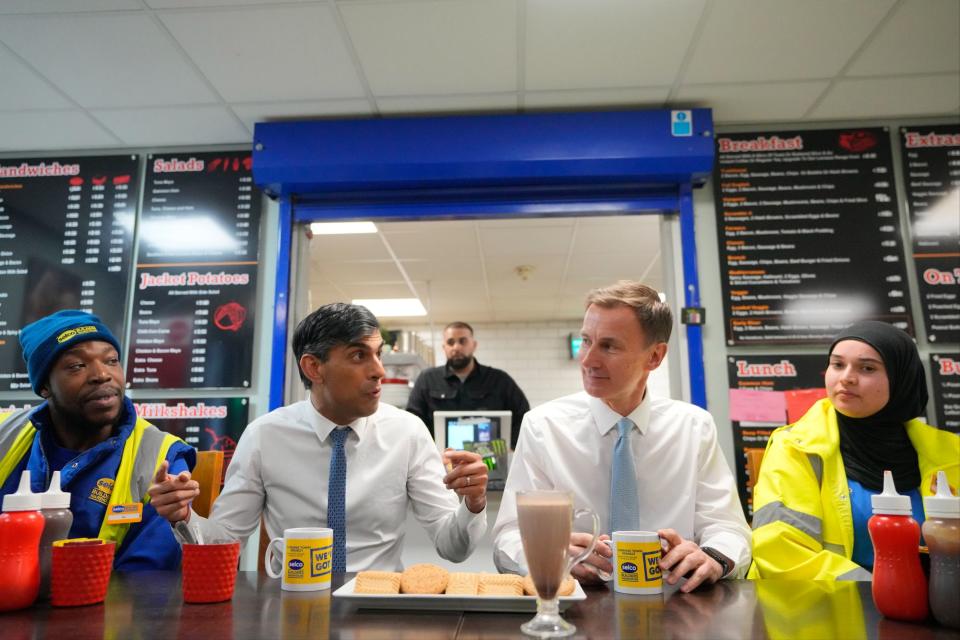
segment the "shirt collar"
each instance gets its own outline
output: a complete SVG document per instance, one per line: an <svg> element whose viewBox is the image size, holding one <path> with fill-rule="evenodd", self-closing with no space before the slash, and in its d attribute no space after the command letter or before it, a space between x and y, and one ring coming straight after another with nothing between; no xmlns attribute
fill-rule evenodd
<svg viewBox="0 0 960 640"><path fill-rule="evenodd" d="M339 425L333 422L324 416L313 406L312 402L309 398L306 403L306 407L308 415L308 420L322 441L326 441L333 430L341 426L349 426L356 434L361 441L370 417L362 417L346 425Z"/></svg>
<svg viewBox="0 0 960 640"><path fill-rule="evenodd" d="M603 436L616 427L617 422L624 417L630 418L636 426L641 435L645 434L649 424L650 412L650 393L648 388L641 402L628 416L622 416L613 410L600 399L592 396L588 396L589 407L600 435Z"/></svg>
<svg viewBox="0 0 960 640"><path fill-rule="evenodd" d="M459 376L450 366L448 362L444 366L444 377L447 379L455 378L459 378ZM473 363L474 361L474 367L468 375L464 380L468 379L476 375L479 372L481 365L474 356Z"/></svg>

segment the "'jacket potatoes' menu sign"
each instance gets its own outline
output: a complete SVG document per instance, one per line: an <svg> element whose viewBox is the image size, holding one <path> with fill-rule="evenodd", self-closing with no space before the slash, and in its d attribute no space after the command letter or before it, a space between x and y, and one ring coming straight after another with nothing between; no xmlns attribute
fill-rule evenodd
<svg viewBox="0 0 960 640"><path fill-rule="evenodd" d="M261 198L252 181L250 152L183 153L175 156L149 155L140 228L127 380L130 388L235 388L251 386Z"/></svg>
<svg viewBox="0 0 960 640"><path fill-rule="evenodd" d="M908 210L910 214L913 256L925 326L928 340L939 344L960 342L960 125L941 125L921 127L906 127L901 129L901 140Z"/></svg>
<svg viewBox="0 0 960 640"><path fill-rule="evenodd" d="M888 132L881 128L717 134L718 157L714 177L727 345L786 343L826 343L840 329L859 319L882 319L913 334L911 311Z"/></svg>
<svg viewBox="0 0 960 640"><path fill-rule="evenodd" d="M61 309L79 309L98 314L117 336L123 336L124 323L138 194L138 158L134 155L44 158L0 159L0 391L30 389L17 335L22 326Z"/></svg>

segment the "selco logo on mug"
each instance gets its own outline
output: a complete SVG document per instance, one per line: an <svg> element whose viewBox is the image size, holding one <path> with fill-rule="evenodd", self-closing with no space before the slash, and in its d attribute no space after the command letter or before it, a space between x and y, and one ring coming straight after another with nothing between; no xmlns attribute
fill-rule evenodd
<svg viewBox="0 0 960 640"><path fill-rule="evenodd" d="M662 553L660 537L654 532L644 531L620 531L612 533L612 544L614 571L614 587L616 591L624 593L643 594L661 593L663 589L661 572L659 564Z"/></svg>
<svg viewBox="0 0 960 640"><path fill-rule="evenodd" d="M267 547L264 558L266 573L273 578L281 578L281 589L289 591L311 591L329 589L331 582L333 531L329 528L291 528L284 531L283 537L273 538ZM282 555L278 552L282 544ZM279 556L279 570L276 563Z"/></svg>

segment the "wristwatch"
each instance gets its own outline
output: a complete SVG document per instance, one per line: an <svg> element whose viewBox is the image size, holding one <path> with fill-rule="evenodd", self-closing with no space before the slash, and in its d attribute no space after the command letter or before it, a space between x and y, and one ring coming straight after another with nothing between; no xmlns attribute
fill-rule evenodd
<svg viewBox="0 0 960 640"><path fill-rule="evenodd" d="M721 565L722 571L721 578L727 575L733 568L733 563L725 556L714 548L708 547L701 547L701 549L704 553Z"/></svg>

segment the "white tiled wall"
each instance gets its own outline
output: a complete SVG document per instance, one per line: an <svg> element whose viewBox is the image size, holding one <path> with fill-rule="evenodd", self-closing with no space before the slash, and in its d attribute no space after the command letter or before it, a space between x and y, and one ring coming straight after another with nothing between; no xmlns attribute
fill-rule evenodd
<svg viewBox="0 0 960 640"><path fill-rule="evenodd" d="M578 361L570 358L569 347L569 334L580 335L581 321L550 321L545 322L521 322L490 324L472 324L478 344L475 356L482 364L502 369L511 375L526 395L532 407L562 396L582 390ZM649 384L652 390L659 395L670 395L666 362L651 377ZM441 345L442 327L436 327L436 332L432 337L438 365L445 361ZM431 334L428 327L409 326L404 328L416 331L424 341L430 342Z"/></svg>

